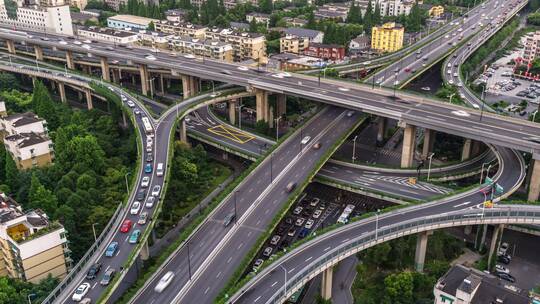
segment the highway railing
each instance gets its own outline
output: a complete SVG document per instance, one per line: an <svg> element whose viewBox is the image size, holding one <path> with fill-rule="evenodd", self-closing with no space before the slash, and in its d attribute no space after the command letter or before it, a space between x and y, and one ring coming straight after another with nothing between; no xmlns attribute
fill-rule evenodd
<svg viewBox="0 0 540 304"><path fill-rule="evenodd" d="M100 250L100 246L104 243L108 236L109 231L110 231L119 224L119 219L122 218L124 206L120 202L115 212L96 240L79 261L71 270L68 274L42 302L42 304L52 304L56 298L62 294L73 280L76 279L79 274L82 270L86 268L87 263L92 259L93 255L96 251Z"/></svg>
<svg viewBox="0 0 540 304"><path fill-rule="evenodd" d="M282 285L265 303L283 303L296 291L317 275L349 256L380 243L403 236L436 229L459 226L483 224L540 224L540 207L532 206L520 206L491 209L476 209L419 218L401 222L397 224L381 227L376 231L372 231L335 248L312 262L287 281L286 287ZM262 273L254 278L243 290L247 290L256 284L263 275L275 270L278 265L284 262L295 254L291 254L286 258L278 260L273 267L268 268ZM340 230L325 236L330 237L334 234L353 229L357 226L366 224L366 222L360 222L354 226L345 226ZM235 303L242 293L234 295L229 303ZM313 244L308 243L304 246L298 248L296 252L304 250Z"/></svg>

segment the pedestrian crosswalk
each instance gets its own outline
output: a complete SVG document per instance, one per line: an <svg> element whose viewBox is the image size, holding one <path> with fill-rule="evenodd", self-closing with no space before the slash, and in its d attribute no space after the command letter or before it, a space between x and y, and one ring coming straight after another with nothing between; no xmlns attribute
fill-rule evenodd
<svg viewBox="0 0 540 304"><path fill-rule="evenodd" d="M408 177L385 176L377 175L364 175L365 177L377 180L380 180L413 188L440 194L447 194L451 192L451 190L446 188L422 182L418 182L414 184L409 183Z"/></svg>

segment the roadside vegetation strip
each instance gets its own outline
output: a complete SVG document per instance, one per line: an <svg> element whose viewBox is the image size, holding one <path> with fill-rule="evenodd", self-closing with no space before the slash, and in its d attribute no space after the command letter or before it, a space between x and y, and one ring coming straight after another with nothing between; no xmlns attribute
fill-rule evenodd
<svg viewBox="0 0 540 304"><path fill-rule="evenodd" d="M282 219L287 213L290 208L301 195L308 184L311 183L316 174L329 158L350 135L362 124L367 120L367 116L363 116L355 125L332 145L328 150L319 160L312 171L308 175L304 182L293 191L286 203L285 203L269 225L258 239L255 246L251 248L237 268L233 275L223 289L215 299L215 303L222 304L226 303L230 296L236 292L252 278L252 275L248 275L242 279L243 274L247 271L250 264L271 234Z"/></svg>

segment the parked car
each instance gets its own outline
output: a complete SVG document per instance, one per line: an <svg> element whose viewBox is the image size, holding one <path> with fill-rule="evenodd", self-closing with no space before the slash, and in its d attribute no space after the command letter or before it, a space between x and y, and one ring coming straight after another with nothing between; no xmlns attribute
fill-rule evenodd
<svg viewBox="0 0 540 304"><path fill-rule="evenodd" d="M109 268L105 273L101 281L100 282L101 285L106 286L111 282L114 277L116 272L114 268Z"/></svg>
<svg viewBox="0 0 540 304"><path fill-rule="evenodd" d="M271 253L272 255L273 249L272 247L271 247L266 247L263 252L263 256L270 257Z"/></svg>
<svg viewBox="0 0 540 304"><path fill-rule="evenodd" d="M295 225L300 227L301 226L304 224L305 220L304 218L300 217L298 218L297 219L295 223Z"/></svg>
<svg viewBox="0 0 540 304"><path fill-rule="evenodd" d="M140 235L141 235L141 231L137 229L132 232L129 238L129 242L130 244L134 244L138 243Z"/></svg>
<svg viewBox="0 0 540 304"><path fill-rule="evenodd" d="M147 221L148 217L148 213L146 212L142 212L137 223L140 225L145 225Z"/></svg>
<svg viewBox="0 0 540 304"><path fill-rule="evenodd" d="M91 280L92 280L96 277L100 270L102 266L102 264L98 262L98 263L93 264L89 269L86 276L86 279Z"/></svg>
<svg viewBox="0 0 540 304"><path fill-rule="evenodd" d="M286 187L286 191L289 193L296 187L296 183L295 182L292 182L288 183Z"/></svg>
<svg viewBox="0 0 540 304"><path fill-rule="evenodd" d="M500 272L509 274L510 273L509 269L499 264L496 264L495 266L495 270L496 272Z"/></svg>
<svg viewBox="0 0 540 304"><path fill-rule="evenodd" d="M271 244L273 245L277 245L281 238L279 235L274 235L271 240L270 243Z"/></svg>
<svg viewBox="0 0 540 304"><path fill-rule="evenodd" d="M138 214L141 208L141 203L138 201L134 201L132 205L130 210L130 214L134 215Z"/></svg>
<svg viewBox="0 0 540 304"><path fill-rule="evenodd" d="M253 267L253 271L257 271L260 266L261 266L264 261L263 259L258 259L254 262Z"/></svg>
<svg viewBox="0 0 540 304"><path fill-rule="evenodd" d="M155 292L160 293L170 284L173 279L175 275L172 271L169 271L162 277L154 289Z"/></svg>
<svg viewBox="0 0 540 304"><path fill-rule="evenodd" d="M80 302L83 298L89 291L91 287L89 283L85 282L86 283L82 283L75 291L72 297L72 300L78 302Z"/></svg>
<svg viewBox="0 0 540 304"><path fill-rule="evenodd" d="M298 206L293 210L293 214L298 215L302 212L303 208L304 207Z"/></svg>
<svg viewBox="0 0 540 304"><path fill-rule="evenodd" d="M310 203L310 206L315 207L319 204L320 200L320 199L315 197L315 198L312 199Z"/></svg>
<svg viewBox="0 0 540 304"><path fill-rule="evenodd" d="M296 229L292 228L290 228L287 234L289 236L293 237L296 233Z"/></svg>
<svg viewBox="0 0 540 304"><path fill-rule="evenodd" d="M497 259L500 262L504 264L509 264L511 260L511 257L507 255L499 255Z"/></svg>
<svg viewBox="0 0 540 304"><path fill-rule="evenodd" d="M516 281L514 277L511 275L507 273L497 272L496 275L498 277L501 279L514 283Z"/></svg>
<svg viewBox="0 0 540 304"><path fill-rule="evenodd" d="M78 303L80 304L90 304L92 303L91 298L85 297L87 298L85 298Z"/></svg>
<svg viewBox="0 0 540 304"><path fill-rule="evenodd" d="M313 227L314 221L313 219L308 219L305 225L305 228L310 229Z"/></svg>
<svg viewBox="0 0 540 304"><path fill-rule="evenodd" d="M118 248L118 242L111 242L107 248L106 253L105 251L105 256L108 257L113 257L116 252Z"/></svg>
<svg viewBox="0 0 540 304"><path fill-rule="evenodd" d="M132 225L132 221L128 219L126 219L122 224L119 232L126 233L130 230Z"/></svg>
<svg viewBox="0 0 540 304"><path fill-rule="evenodd" d="M161 186L159 185L155 185L152 190L151 195L155 197L159 197L160 191L161 190Z"/></svg>
<svg viewBox="0 0 540 304"><path fill-rule="evenodd" d="M316 210L315 210L313 214L313 218L318 219L322 213L322 210L318 209Z"/></svg>
<svg viewBox="0 0 540 304"><path fill-rule="evenodd" d="M299 238L303 238L309 234L309 229L308 229L304 227L304 229L303 227L299 234Z"/></svg>
<svg viewBox="0 0 540 304"><path fill-rule="evenodd" d="M152 153L148 153L146 156L146 162L152 162L153 160L153 155Z"/></svg>
<svg viewBox="0 0 540 304"><path fill-rule="evenodd" d="M311 138L310 136L306 136L301 140L301 144L304 145L308 143Z"/></svg>
<svg viewBox="0 0 540 304"><path fill-rule="evenodd" d="M499 252L503 253L501 254L506 254L509 247L509 244L505 242L504 242L500 245L499 250Z"/></svg>

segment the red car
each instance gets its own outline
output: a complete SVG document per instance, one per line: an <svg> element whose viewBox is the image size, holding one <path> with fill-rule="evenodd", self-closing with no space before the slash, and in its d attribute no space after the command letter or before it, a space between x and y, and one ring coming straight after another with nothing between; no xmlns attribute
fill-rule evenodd
<svg viewBox="0 0 540 304"><path fill-rule="evenodd" d="M411 68L406 68L404 71L408 73L411 72Z"/></svg>
<svg viewBox="0 0 540 304"><path fill-rule="evenodd" d="M120 230L120 232L124 233L128 233L132 226L132 221L127 219L122 223Z"/></svg>

